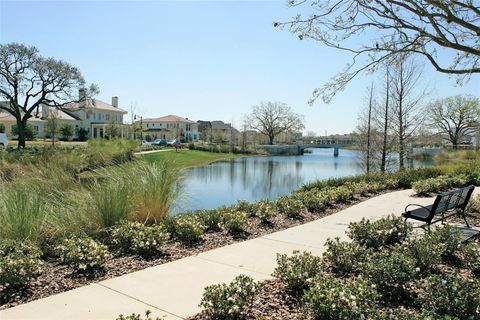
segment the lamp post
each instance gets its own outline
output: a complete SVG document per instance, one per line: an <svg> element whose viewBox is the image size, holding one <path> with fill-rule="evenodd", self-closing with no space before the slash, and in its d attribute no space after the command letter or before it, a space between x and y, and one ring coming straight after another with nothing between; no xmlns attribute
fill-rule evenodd
<svg viewBox="0 0 480 320"><path fill-rule="evenodd" d="M142 120L143 122L143 117L138 115L134 115L134 120L140 119L140 140L143 141L143 125Z"/></svg>

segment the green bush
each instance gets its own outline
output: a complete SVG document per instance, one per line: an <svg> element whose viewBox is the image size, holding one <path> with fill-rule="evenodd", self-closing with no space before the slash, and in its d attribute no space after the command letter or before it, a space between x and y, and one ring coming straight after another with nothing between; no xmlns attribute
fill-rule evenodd
<svg viewBox="0 0 480 320"><path fill-rule="evenodd" d="M124 316L120 314L116 319L117 320L163 320L159 318L153 318L149 315L151 315L151 311L147 310L145 313L145 317L143 317L139 314L132 314L128 316Z"/></svg>
<svg viewBox="0 0 480 320"><path fill-rule="evenodd" d="M325 192L330 204L345 203L346 203L352 199L354 195L352 189L347 186L341 186L335 188L327 189L322 192Z"/></svg>
<svg viewBox="0 0 480 320"><path fill-rule="evenodd" d="M208 316L214 319L229 319L234 320L247 319L246 306L252 302L257 289L257 286L253 279L244 275L239 275L229 284L223 284L213 285L206 287L201 301L200 306L204 309Z"/></svg>
<svg viewBox="0 0 480 320"><path fill-rule="evenodd" d="M411 258L415 260L415 265L418 271L423 274L432 272L436 270L439 265L442 261L443 246L435 241L433 241L426 236L418 239L413 239L409 241L403 243L399 250Z"/></svg>
<svg viewBox="0 0 480 320"><path fill-rule="evenodd" d="M238 235L245 231L248 224L248 213L232 210L224 210L222 213L223 220L222 223L222 227L226 230L233 235Z"/></svg>
<svg viewBox="0 0 480 320"><path fill-rule="evenodd" d="M273 276L281 281L286 285L289 292L291 294L295 297L300 297L303 293L303 291L309 288L312 279L322 271L322 262L320 257L317 257L308 252L304 252L294 251L291 256L284 254L277 254L277 266L273 273Z"/></svg>
<svg viewBox="0 0 480 320"><path fill-rule="evenodd" d="M0 289L2 286L7 290L9 290L27 285L29 281L37 275L40 271L42 264L40 259L41 253L39 249L33 245L26 242L11 240L0 240Z"/></svg>
<svg viewBox="0 0 480 320"><path fill-rule="evenodd" d="M377 286L377 290L383 295L385 299L394 302L399 302L408 297L408 290L410 282L418 277L420 270L416 269L415 260L412 258L399 252L388 252L384 250L373 254L369 257L368 261L361 266L361 273L373 283Z"/></svg>
<svg viewBox="0 0 480 320"><path fill-rule="evenodd" d="M220 229L223 220L222 215L222 211L226 209L224 208L219 208L221 209L204 210L200 210L193 213L193 214L197 216L206 228L207 231L216 231Z"/></svg>
<svg viewBox="0 0 480 320"><path fill-rule="evenodd" d="M123 254L133 254L146 257L158 254L161 250L161 246L165 244L169 237L169 235L162 226L158 225L149 226L136 222L125 222L112 230L111 235L111 242L116 251Z"/></svg>
<svg viewBox="0 0 480 320"><path fill-rule="evenodd" d="M457 275L433 275L418 283L419 290L418 293L418 299L423 308L440 314L444 314L457 317L461 319L480 319L480 280L475 280L465 279Z"/></svg>
<svg viewBox="0 0 480 320"><path fill-rule="evenodd" d="M353 241L368 248L378 249L387 246L391 246L404 241L411 233L413 229L411 224L404 222L403 218L391 215L373 222L364 218L360 222L350 223L347 233Z"/></svg>
<svg viewBox="0 0 480 320"><path fill-rule="evenodd" d="M371 254L370 250L356 243L352 242L340 241L338 237L334 239L328 239L325 245L327 250L323 254L323 259L326 265L331 271L340 275L349 275L356 272L361 265L366 261L368 256Z"/></svg>
<svg viewBox="0 0 480 320"><path fill-rule="evenodd" d="M376 290L369 282L362 278L347 279L345 280L334 278L330 276L320 276L314 279L314 284L309 290L305 292L304 299L308 312L312 315L314 319L323 320L348 320L369 319L371 314L374 312L380 297Z"/></svg>
<svg viewBox="0 0 480 320"><path fill-rule="evenodd" d="M298 219L302 217L302 213L305 209L305 207L302 202L302 201L296 198L297 197L281 196L283 197L279 197L276 201L276 206L279 212L284 215L288 218L293 219Z"/></svg>
<svg viewBox="0 0 480 320"><path fill-rule="evenodd" d="M477 239L476 243L471 243L463 245L460 251L460 254L461 260L464 266L469 269L476 275L480 275L480 246Z"/></svg>
<svg viewBox="0 0 480 320"><path fill-rule="evenodd" d="M467 206L466 211L466 212L471 213L480 213L480 195L476 195L478 196L472 197Z"/></svg>
<svg viewBox="0 0 480 320"><path fill-rule="evenodd" d="M249 216L255 216L255 204L252 204L247 201L243 200L238 200L234 208L237 211L244 212L248 213Z"/></svg>
<svg viewBox="0 0 480 320"><path fill-rule="evenodd" d="M377 311L372 314L368 319L371 320L462 320L455 317L451 317L447 315L439 315L434 312L424 310L420 313L416 313L416 312L412 310L408 311L403 309L394 309L390 310L384 310L383 312Z"/></svg>
<svg viewBox="0 0 480 320"><path fill-rule="evenodd" d="M58 256L61 263L69 266L79 273L90 272L101 267L111 256L106 246L90 238L73 236L62 240L60 244L55 247L55 251Z"/></svg>
<svg viewBox="0 0 480 320"><path fill-rule="evenodd" d="M302 202L303 206L307 208L308 212L317 213L323 212L329 203L329 200L325 193L314 189L313 190L300 192L296 193L294 197Z"/></svg>
<svg viewBox="0 0 480 320"><path fill-rule="evenodd" d="M262 223L266 223L270 222L271 218L276 214L276 210L274 202L270 200L264 200L257 202L254 207L255 215L256 216L260 219Z"/></svg>
<svg viewBox="0 0 480 320"><path fill-rule="evenodd" d="M441 253L443 258L448 260L454 258L456 253L460 250L462 242L461 235L459 230L449 225L444 226L435 228L425 236L426 240L431 242L440 246Z"/></svg>
<svg viewBox="0 0 480 320"><path fill-rule="evenodd" d="M454 180L447 176L443 175L438 177L422 180L415 182L412 186L416 194L420 196L427 196L433 193L438 193L442 191L446 191L447 189L451 188L454 182L459 180Z"/></svg>
<svg viewBox="0 0 480 320"><path fill-rule="evenodd" d="M174 237L180 241L185 244L193 244L198 242L202 239L202 235L205 233L206 227L199 218L194 215L188 214L177 216L174 221Z"/></svg>

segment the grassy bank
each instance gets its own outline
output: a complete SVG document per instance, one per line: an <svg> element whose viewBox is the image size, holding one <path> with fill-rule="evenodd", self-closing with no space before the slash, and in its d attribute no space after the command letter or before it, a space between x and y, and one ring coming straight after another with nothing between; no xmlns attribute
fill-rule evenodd
<svg viewBox="0 0 480 320"><path fill-rule="evenodd" d="M176 153L173 149L169 151L165 151L153 153L145 154L141 155L141 159L145 160L150 163L156 162L167 161L171 162L180 169L193 167L206 165L210 163L222 160L227 159L242 157L247 156L241 154L219 153L214 153L202 151L192 150L182 150Z"/></svg>

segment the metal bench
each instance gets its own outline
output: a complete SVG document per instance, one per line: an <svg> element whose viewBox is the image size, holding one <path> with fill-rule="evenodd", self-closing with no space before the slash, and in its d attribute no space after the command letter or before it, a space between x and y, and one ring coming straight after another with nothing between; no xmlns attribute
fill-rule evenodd
<svg viewBox="0 0 480 320"><path fill-rule="evenodd" d="M432 205L424 206L417 204L410 204L405 207L405 211L402 215L406 219L412 219L424 222L426 222L419 227L425 228L426 225L429 229L431 224L441 221L443 225L445 219L458 213L461 214L468 228L471 228L466 218L465 209L470 199L474 189L474 185L450 191L441 193L437 195L433 204ZM409 211L409 208L415 206L418 208Z"/></svg>

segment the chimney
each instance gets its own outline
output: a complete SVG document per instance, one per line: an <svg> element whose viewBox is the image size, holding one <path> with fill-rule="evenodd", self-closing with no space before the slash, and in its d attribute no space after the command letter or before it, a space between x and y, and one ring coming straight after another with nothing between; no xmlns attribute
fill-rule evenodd
<svg viewBox="0 0 480 320"><path fill-rule="evenodd" d="M118 108L118 96L114 96L113 98L112 96L112 103L111 103L113 107Z"/></svg>

